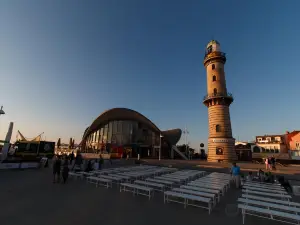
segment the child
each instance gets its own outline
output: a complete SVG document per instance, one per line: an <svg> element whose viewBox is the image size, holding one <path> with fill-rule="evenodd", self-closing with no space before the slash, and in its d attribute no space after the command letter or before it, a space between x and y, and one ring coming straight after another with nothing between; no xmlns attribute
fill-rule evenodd
<svg viewBox="0 0 300 225"><path fill-rule="evenodd" d="M247 181L252 181L253 179L252 172L251 170L246 178Z"/></svg>
<svg viewBox="0 0 300 225"><path fill-rule="evenodd" d="M65 160L63 167L62 178L63 176L63 183L65 184L68 178L69 169L68 164L68 160Z"/></svg>

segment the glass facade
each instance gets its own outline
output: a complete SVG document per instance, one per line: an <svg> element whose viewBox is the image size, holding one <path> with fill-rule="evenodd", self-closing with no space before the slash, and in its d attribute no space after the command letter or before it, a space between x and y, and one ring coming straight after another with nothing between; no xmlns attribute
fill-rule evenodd
<svg viewBox="0 0 300 225"><path fill-rule="evenodd" d="M155 146L159 146L160 136L159 132L154 131L145 125L136 121L122 120L118 120L114 121L110 121L104 125L100 127L93 133L89 135L86 139L86 148L88 149L99 150L103 149L104 145L110 144L114 146L124 146L137 145L151 148L151 147Z"/></svg>

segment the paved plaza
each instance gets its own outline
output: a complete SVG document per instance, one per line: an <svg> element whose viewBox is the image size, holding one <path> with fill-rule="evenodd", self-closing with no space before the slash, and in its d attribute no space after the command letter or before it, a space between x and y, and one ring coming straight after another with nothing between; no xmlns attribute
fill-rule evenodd
<svg viewBox="0 0 300 225"><path fill-rule="evenodd" d="M80 225L84 224L95 225L103 224L108 225L142 225L164 224L177 225L188 224L192 225L207 224L217 225L222 224L242 224L242 220L241 215L237 213L236 204L237 199L241 192L233 187L229 190L209 215L207 210L190 206L184 209L183 205L174 203L164 204L162 193L156 192L154 197L149 201L147 197L141 196L134 196L129 193L120 193L115 184L112 189L107 189L103 187L96 188L95 185L88 184L83 180L69 180L67 184L52 184L52 172L51 168L36 170L12 171L0 171L1 210L0 211L1 225L41 225L51 225L55 224L60 225ZM281 223L250 216L246 216L246 224L279 224Z"/></svg>

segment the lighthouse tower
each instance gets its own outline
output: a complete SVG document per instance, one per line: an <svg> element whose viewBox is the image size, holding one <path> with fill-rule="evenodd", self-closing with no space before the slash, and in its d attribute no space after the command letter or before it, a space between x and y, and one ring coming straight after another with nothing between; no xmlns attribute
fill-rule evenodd
<svg viewBox="0 0 300 225"><path fill-rule="evenodd" d="M231 125L229 107L233 100L233 96L227 92L226 84L224 67L226 60L225 53L221 52L220 44L216 40L212 40L207 44L204 60L203 62L207 72L207 95L203 98L203 103L208 109L209 128L208 147L208 161L212 162L223 161L233 161L237 159L235 151L235 140L232 136L232 132Z"/></svg>

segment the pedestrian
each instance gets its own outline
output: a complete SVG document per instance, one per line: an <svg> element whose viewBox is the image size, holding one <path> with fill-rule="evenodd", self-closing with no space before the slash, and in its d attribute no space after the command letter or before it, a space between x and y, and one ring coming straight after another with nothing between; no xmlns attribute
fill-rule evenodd
<svg viewBox="0 0 300 225"><path fill-rule="evenodd" d="M65 184L68 178L69 169L68 164L68 160L65 160L64 162L62 174L63 179L63 183Z"/></svg>
<svg viewBox="0 0 300 225"><path fill-rule="evenodd" d="M91 160L88 160L87 167L86 166L85 172L89 172L93 170Z"/></svg>
<svg viewBox="0 0 300 225"><path fill-rule="evenodd" d="M61 161L59 156L55 155L53 163L53 183L60 182L60 175L61 165Z"/></svg>
<svg viewBox="0 0 300 225"><path fill-rule="evenodd" d="M276 170L276 161L274 155L271 157L271 160L272 170Z"/></svg>
<svg viewBox="0 0 300 225"><path fill-rule="evenodd" d="M272 167L271 159L272 158L268 157L268 167L270 171Z"/></svg>
<svg viewBox="0 0 300 225"><path fill-rule="evenodd" d="M233 165L231 169L231 172L235 182L236 186L236 188L239 188L240 186L240 167L236 165L236 163L231 164Z"/></svg>
<svg viewBox="0 0 300 225"><path fill-rule="evenodd" d="M268 158L265 159L265 165L267 171L269 168L268 162Z"/></svg>
<svg viewBox="0 0 300 225"><path fill-rule="evenodd" d="M251 170L246 178L247 181L252 181L253 179L252 171Z"/></svg>
<svg viewBox="0 0 300 225"><path fill-rule="evenodd" d="M70 164L72 164L72 162L74 159L74 152L72 151L70 155Z"/></svg>
<svg viewBox="0 0 300 225"><path fill-rule="evenodd" d="M74 166L73 164L72 170L74 170L74 167L77 166L80 168L83 162L83 159L81 154L79 153L81 152L77 152L75 159Z"/></svg>
<svg viewBox="0 0 300 225"><path fill-rule="evenodd" d="M99 164L99 168L97 169L101 170L102 169L102 165L104 162L104 161L101 154L100 155Z"/></svg>

